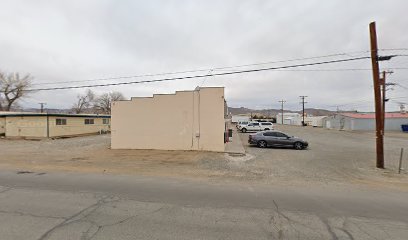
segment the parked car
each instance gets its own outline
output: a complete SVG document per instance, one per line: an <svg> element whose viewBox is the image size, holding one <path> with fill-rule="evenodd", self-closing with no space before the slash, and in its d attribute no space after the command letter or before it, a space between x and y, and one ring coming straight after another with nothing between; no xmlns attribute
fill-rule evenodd
<svg viewBox="0 0 408 240"><path fill-rule="evenodd" d="M296 150L300 150L304 149L308 147L308 142L299 138L293 136L289 136L289 135L279 131L271 130L273 131L264 131L253 134L250 134L248 139L248 143L252 145L256 145L259 147L264 148L269 146L280 147L292 147L296 149Z"/></svg>
<svg viewBox="0 0 408 240"><path fill-rule="evenodd" d="M251 122L250 124L244 125L240 128L241 132L246 133L244 132L251 131L258 131L273 130L273 123L269 122Z"/></svg>
<svg viewBox="0 0 408 240"><path fill-rule="evenodd" d="M247 121L239 121L236 126L237 128L238 129L239 129L243 126L248 124L249 123L251 122Z"/></svg>

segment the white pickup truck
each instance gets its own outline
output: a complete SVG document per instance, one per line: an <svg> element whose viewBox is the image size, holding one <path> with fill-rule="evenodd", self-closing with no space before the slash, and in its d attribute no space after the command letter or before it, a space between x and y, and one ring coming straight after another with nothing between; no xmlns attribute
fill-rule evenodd
<svg viewBox="0 0 408 240"><path fill-rule="evenodd" d="M245 125L240 128L241 132L246 133L244 132L251 131L258 131L273 130L273 123L269 122L252 122Z"/></svg>
<svg viewBox="0 0 408 240"><path fill-rule="evenodd" d="M245 126L249 124L250 123L252 122L249 121L239 121L236 126L238 130L239 129L240 130L242 126Z"/></svg>

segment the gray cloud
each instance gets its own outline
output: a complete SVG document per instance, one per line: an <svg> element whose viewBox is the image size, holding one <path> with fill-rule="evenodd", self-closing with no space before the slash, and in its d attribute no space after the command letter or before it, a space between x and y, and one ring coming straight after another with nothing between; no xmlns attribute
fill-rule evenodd
<svg viewBox="0 0 408 240"><path fill-rule="evenodd" d="M343 57L363 56L369 48L368 25L370 21L377 21L380 48L408 48L408 34L405 30L408 23L405 12L408 6L404 0L384 1L353 1L349 0L325 1L132 1L95 0L81 1L37 1L5 0L0 15L1 36L0 41L0 70L32 73L36 83L64 81L209 68L323 55L334 53L357 52ZM278 99L286 99L288 108L300 109L298 95L308 95L308 106L334 109L337 104L347 109L372 110L372 105L367 101L373 99L371 71L322 72L306 71L269 71L265 72L219 77L208 77L204 82L203 86L225 86L229 105L259 108L279 107ZM162 83L129 85L95 89L98 93L114 90L122 91L126 96L149 96L155 93L170 93L178 90L191 89L202 83L204 79ZM69 108L77 94L85 90L64 90L51 92L37 92L21 103L25 106L37 106L37 102L47 102L49 107ZM304 68L304 69L371 68L369 60ZM407 85L408 79L407 70L397 70L388 79ZM400 57L381 65L385 67L408 67L408 57ZM391 97L408 96L407 90L397 88L389 93ZM298 62L269 64L265 66L280 66ZM399 105L390 102L390 109L396 110Z"/></svg>

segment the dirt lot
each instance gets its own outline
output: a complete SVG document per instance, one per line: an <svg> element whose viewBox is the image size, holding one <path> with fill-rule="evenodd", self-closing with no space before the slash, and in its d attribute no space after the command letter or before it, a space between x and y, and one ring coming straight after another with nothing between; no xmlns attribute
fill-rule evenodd
<svg viewBox="0 0 408 240"><path fill-rule="evenodd" d="M408 134L400 133L386 133L386 170L379 170L375 168L374 134L366 132L347 132L307 127L277 126L278 129L288 133L308 140L310 144L310 149L299 151L291 149L281 149L273 148L261 149L247 145L247 134L239 133L247 153L247 156L232 156L228 154L203 152L142 150L109 150L110 140L110 135L89 136L65 139L33 141L0 139L0 168L19 171L32 171L38 173L53 171L71 171L112 173L194 178L217 181L232 181L255 182L270 184L302 184L309 183L324 184L333 183L338 184L353 183L399 187L408 187L408 175L405 169L401 175L396 174L400 148L405 146L407 154L404 158L404 168L408 168Z"/></svg>
<svg viewBox="0 0 408 240"><path fill-rule="evenodd" d="M275 129L285 132L290 135L298 136L308 141L310 145L307 150L298 151L290 149L283 149L273 148L261 149L253 146L249 146L247 142L248 134L241 134L241 139L245 146L247 153L256 157L247 163L246 167L255 173L259 173L265 175L285 181L309 181L326 183L333 182L356 182L368 184L374 184L381 183L397 185L404 185L408 187L408 179L407 171L404 170L402 174L398 175L397 172L401 146L408 150L408 134L400 132L392 132L386 133L385 144L385 152L386 170L379 170L375 168L375 136L373 132L350 132L308 127L286 126L279 126ZM405 154L402 166L406 169L408 165L408 154Z"/></svg>

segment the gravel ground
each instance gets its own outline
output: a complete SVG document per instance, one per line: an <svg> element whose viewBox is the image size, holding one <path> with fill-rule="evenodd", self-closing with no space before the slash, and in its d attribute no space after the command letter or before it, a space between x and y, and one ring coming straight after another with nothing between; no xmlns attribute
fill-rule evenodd
<svg viewBox="0 0 408 240"><path fill-rule="evenodd" d="M277 178L283 181L292 181L335 182L353 181L360 182L375 180L382 181L391 181L398 185L405 185L408 183L407 178L407 171L404 170L402 174L397 174L397 169L401 147L408 149L408 133L392 132L386 133L385 144L385 156L386 170L379 170L375 168L375 137L373 132L350 132L308 127L286 126L278 126L275 128L291 135L300 137L308 141L310 145L308 149L300 151L289 149L270 148L262 149L251 146L247 143L248 134L241 134L241 138L248 154L255 156L255 158L247 162L241 169L245 169L253 175L266 176L271 179ZM403 163L403 168L407 169L408 163L408 154L405 155Z"/></svg>
<svg viewBox="0 0 408 240"><path fill-rule="evenodd" d="M255 182L268 184L293 185L305 184L352 183L375 185L381 185L408 188L408 173L404 170L402 174L396 174L400 148L404 147L408 150L408 134L394 132L386 133L386 170L379 170L375 168L375 138L373 133L367 132L347 132L307 127L283 126L278 125L277 129L305 139L310 143L310 147L306 150L299 151L291 149L268 148L262 149L247 145L248 134L239 134L247 152L245 156L206 152L179 151L137 150L110 150L110 135L101 135L51 140L32 141L28 140L14 140L0 139L0 167L4 169L41 172L58 171L98 172L118 174L136 174L152 176L162 176L192 178L215 181L237 181L250 183ZM408 152L404 158L403 166L406 170L408 166Z"/></svg>

